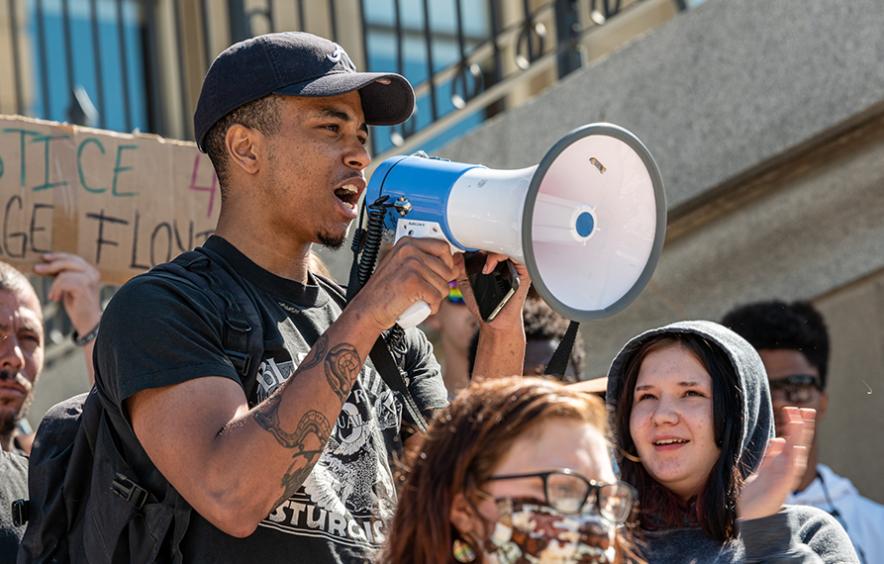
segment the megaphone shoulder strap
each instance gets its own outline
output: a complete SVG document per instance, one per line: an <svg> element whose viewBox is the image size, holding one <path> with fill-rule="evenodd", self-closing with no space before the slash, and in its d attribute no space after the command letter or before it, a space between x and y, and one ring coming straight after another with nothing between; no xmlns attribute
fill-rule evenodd
<svg viewBox="0 0 884 564"><path fill-rule="evenodd" d="M383 336L377 339L369 354L375 368L389 388L398 393L401 398L406 413L419 432L426 432L428 428L428 423L419 408L416 401L408 388L407 384L388 345ZM335 283L315 274L316 278L341 307L345 307L348 302L345 292Z"/></svg>
<svg viewBox="0 0 884 564"><path fill-rule="evenodd" d="M545 374L559 376L564 376L576 338L579 327L579 322L575 321L571 321L560 343L545 370Z"/></svg>
<svg viewBox="0 0 884 564"><path fill-rule="evenodd" d="M380 337L375 343L369 354L374 366L380 374L384 381L394 392L398 392L403 404L404 409L414 425L422 434L428 430L428 425L408 387L384 339Z"/></svg>

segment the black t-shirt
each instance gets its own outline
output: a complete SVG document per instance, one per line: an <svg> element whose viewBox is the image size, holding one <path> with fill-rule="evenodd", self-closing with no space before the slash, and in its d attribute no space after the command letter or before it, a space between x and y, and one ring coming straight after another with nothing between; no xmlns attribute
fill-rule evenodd
<svg viewBox="0 0 884 564"><path fill-rule="evenodd" d="M28 498L27 474L28 470L28 463L26 458L15 453L7 452L0 449L0 564L15 563L19 544L24 534L25 526L17 527L13 525L11 505L15 500Z"/></svg>
<svg viewBox="0 0 884 564"><path fill-rule="evenodd" d="M134 278L117 293L104 314L95 353L97 385L105 389L123 414L124 401L141 390L175 384L202 376L230 377L244 388L250 407L260 403L294 372L311 347L340 314L342 308L330 294L330 282L310 276L307 286L275 275L259 267L220 237L214 236L204 246L221 255L258 294L264 319L264 358L254 382L242 382L224 352L221 337L224 320L203 291L150 275ZM401 447L402 401L367 360L352 389L317 465L298 492L268 515L253 535L241 540L225 534L194 512L182 546L186 562L343 562L368 560L383 542L386 526L394 511L397 499L390 465ZM431 346L420 330L407 331L408 352L405 361L411 393L426 414L445 405L447 396Z"/></svg>

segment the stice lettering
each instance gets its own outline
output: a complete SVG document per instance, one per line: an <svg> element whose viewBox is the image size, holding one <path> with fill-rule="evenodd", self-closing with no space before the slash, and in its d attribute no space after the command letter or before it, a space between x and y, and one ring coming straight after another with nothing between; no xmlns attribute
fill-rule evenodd
<svg viewBox="0 0 884 564"><path fill-rule="evenodd" d="M69 180L52 180L52 146L54 141L70 139L71 135L44 135L39 132L23 128L5 128L1 131L6 134L17 134L19 138L19 162L20 166L19 183L21 187L27 186L29 175L27 155L28 139L31 144L43 144L43 166L41 183L31 186L32 191L41 191L68 185ZM91 193L100 194L109 191L106 186L93 185L87 180L90 170L89 164L84 161L84 156L88 154L87 149L96 150L103 156L108 152L99 137L88 137L78 144L76 155L76 163L79 180L84 189ZM134 191L121 191L121 175L133 171L134 167L125 163L126 153L137 150L139 145L123 144L116 147L114 165L112 172L111 194L116 197L130 197L139 194ZM2 159L0 159L0 177L3 176L4 168Z"/></svg>

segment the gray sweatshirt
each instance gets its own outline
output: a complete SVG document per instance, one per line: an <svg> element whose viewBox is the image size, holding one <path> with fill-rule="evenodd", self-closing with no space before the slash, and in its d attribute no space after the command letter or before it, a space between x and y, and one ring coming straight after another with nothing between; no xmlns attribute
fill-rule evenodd
<svg viewBox="0 0 884 564"><path fill-rule="evenodd" d="M842 563L859 562L848 537L839 523L826 512L812 507L786 505L777 514L763 518L738 522L739 536L725 543L707 537L700 527L641 532L645 542L642 553L649 563L807 562ZM766 374L760 358L752 346L735 333L716 323L705 321L688 321L673 324L643 333L629 341L615 358L609 371L606 397L610 410L616 407L628 361L648 338L662 335L684 333L701 335L724 351L739 375L742 385L744 425L741 444L742 450L738 462L749 474L757 469L769 439L774 436L774 420Z"/></svg>

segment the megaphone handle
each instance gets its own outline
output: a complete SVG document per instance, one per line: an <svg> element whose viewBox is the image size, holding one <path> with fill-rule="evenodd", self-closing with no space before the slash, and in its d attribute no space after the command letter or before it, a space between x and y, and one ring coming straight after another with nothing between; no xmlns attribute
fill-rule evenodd
<svg viewBox="0 0 884 564"><path fill-rule="evenodd" d="M409 329L415 327L425 320L430 315L431 310L428 304L423 301L418 301L408 307L397 320L397 324L404 329Z"/></svg>

